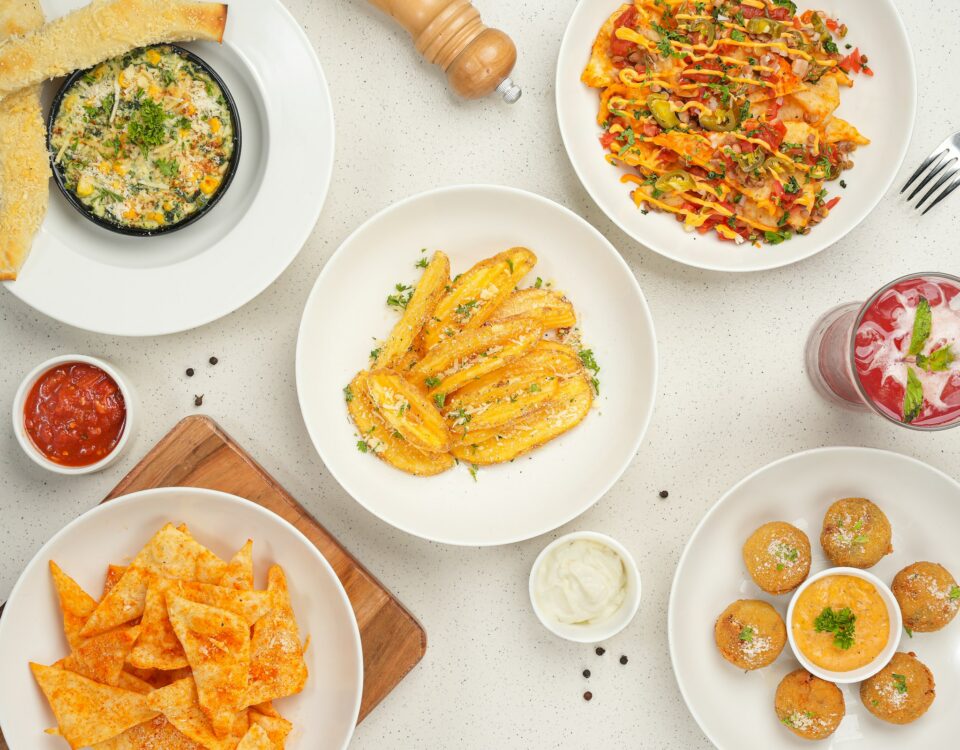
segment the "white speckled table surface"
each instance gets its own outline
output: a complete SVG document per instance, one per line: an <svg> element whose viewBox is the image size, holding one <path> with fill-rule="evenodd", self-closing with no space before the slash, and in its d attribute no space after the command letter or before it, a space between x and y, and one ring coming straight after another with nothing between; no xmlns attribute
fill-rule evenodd
<svg viewBox="0 0 960 750"><path fill-rule="evenodd" d="M513 107L491 100L466 104L451 97L438 73L420 60L403 32L359 0L329 2L287 1L316 46L331 87L337 122L337 155L332 187L320 221L297 260L270 288L242 310L196 331L162 338L129 340L87 334L42 317L7 293L0 293L0 414L8 414L17 382L38 362L59 353L86 352L113 360L134 380L147 410L131 451L106 472L87 478L61 479L34 466L22 453L9 429L0 434L0 600L7 595L24 564L55 531L99 501L149 448L183 416L194 413L193 394L205 393L203 411L216 419L328 528L394 591L423 622L431 643L423 661L357 730L353 748L706 748L710 745L690 716L671 676L665 613L672 575L686 540L703 514L729 486L751 471L786 454L818 446L847 444L892 448L952 473L960 461L960 431L917 435L870 415L838 410L817 399L802 369L802 348L807 329L819 313L840 302L863 298L886 281L913 270L954 271L960 198L953 198L922 220L891 192L866 222L833 248L799 265L760 275L724 275L685 268L647 251L608 222L582 189L565 155L554 115L553 74L559 43L574 2L479 1L486 23L508 30L521 52L514 77L524 88L523 98ZM596 507L553 535L502 548L464 550L422 541L388 527L352 501L325 469L309 442L298 410L293 369L297 325L307 295L320 269L343 239L369 215L412 193L461 181L508 184L543 194L583 215L617 246L637 276L654 312L661 354L661 379L655 415L643 447L624 477ZM640 616L598 656L592 648L556 640L539 625L529 607L526 584L530 564L549 539L575 528L611 533L632 550L642 571L644 588ZM954 57L960 21L957 12L932 12L926 0L900 0L920 70L918 123L902 178L947 134L960 128L960 98Z"/></svg>

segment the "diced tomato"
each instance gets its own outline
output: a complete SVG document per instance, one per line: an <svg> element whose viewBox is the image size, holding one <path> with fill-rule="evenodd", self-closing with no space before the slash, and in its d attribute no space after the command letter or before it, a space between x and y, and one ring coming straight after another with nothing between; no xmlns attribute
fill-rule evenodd
<svg viewBox="0 0 960 750"><path fill-rule="evenodd" d="M840 201L842 197L837 196L826 203L825 206L828 211L832 210Z"/></svg>
<svg viewBox="0 0 960 750"><path fill-rule="evenodd" d="M605 132L600 138L601 145L605 148L609 148L612 143L616 140L615 134Z"/></svg>
<svg viewBox="0 0 960 750"><path fill-rule="evenodd" d="M786 192L781 184L776 180L771 180L771 194L779 199L780 205L789 208L802 194L801 190L792 194Z"/></svg>
<svg viewBox="0 0 960 750"><path fill-rule="evenodd" d="M759 132L757 137L767 142L774 151L778 150L786 134L786 126L779 120L773 120L769 122L761 122L758 127Z"/></svg>
<svg viewBox="0 0 960 750"><path fill-rule="evenodd" d="M874 72L871 68L867 67L863 66L865 67L862 67L862 72L868 76L872 77L874 76Z"/></svg>
<svg viewBox="0 0 960 750"><path fill-rule="evenodd" d="M860 73L862 69L860 49L856 47L852 52L839 63L840 68L848 73L853 72Z"/></svg>
<svg viewBox="0 0 960 750"><path fill-rule="evenodd" d="M779 103L777 97L768 101L766 116L768 120L772 120L776 119L783 104Z"/></svg>
<svg viewBox="0 0 960 750"><path fill-rule="evenodd" d="M813 10L805 10L801 16L801 18L804 24L810 24L813 14Z"/></svg>
<svg viewBox="0 0 960 750"><path fill-rule="evenodd" d="M835 20L831 19L827 19L825 23L826 27L831 31L836 32L838 28L838 24Z"/></svg>
<svg viewBox="0 0 960 750"><path fill-rule="evenodd" d="M800 30L804 27L801 21L799 16L795 16L793 19L793 27L798 30Z"/></svg>
<svg viewBox="0 0 960 750"><path fill-rule="evenodd" d="M611 37L611 53L615 56L626 57L638 47L635 43L619 39L616 35L616 30L622 27L635 28L638 18L638 12L636 7L632 5L626 11L625 10L615 22L613 31Z"/></svg>
<svg viewBox="0 0 960 750"><path fill-rule="evenodd" d="M773 20L782 21L787 21L791 19L792 15L787 7L778 7L778 8L767 9L767 16Z"/></svg>
<svg viewBox="0 0 960 750"><path fill-rule="evenodd" d="M645 123L642 127L642 131L645 136L650 137L654 137L658 135L662 132L660 127L654 123Z"/></svg>
<svg viewBox="0 0 960 750"><path fill-rule="evenodd" d="M765 11L751 6L740 6L739 11L745 19L750 19L759 17L763 15Z"/></svg>

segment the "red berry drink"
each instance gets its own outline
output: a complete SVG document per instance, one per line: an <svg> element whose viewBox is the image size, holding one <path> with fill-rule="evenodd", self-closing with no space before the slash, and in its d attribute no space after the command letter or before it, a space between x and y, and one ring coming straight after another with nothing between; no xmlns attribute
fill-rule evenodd
<svg viewBox="0 0 960 750"><path fill-rule="evenodd" d="M854 303L831 310L818 321L807 344L806 360L809 375L818 391L830 399L854 407L871 408L890 420L917 429L942 429L960 424L960 279L946 274L924 273L904 277L883 288L862 305Z"/></svg>

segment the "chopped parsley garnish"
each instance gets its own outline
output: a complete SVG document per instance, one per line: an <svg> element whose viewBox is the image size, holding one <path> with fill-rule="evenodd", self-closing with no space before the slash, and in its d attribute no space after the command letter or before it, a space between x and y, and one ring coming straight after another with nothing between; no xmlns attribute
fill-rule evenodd
<svg viewBox="0 0 960 750"><path fill-rule="evenodd" d="M584 349L579 352L580 358L584 366L588 369L593 372L594 376L591 380L591 382L597 395L600 393L599 384L599 379L596 377L601 369L596 360L593 351L589 349Z"/></svg>
<svg viewBox="0 0 960 750"><path fill-rule="evenodd" d="M415 267L422 268L426 269L430 262L425 258L421 258L415 263Z"/></svg>
<svg viewBox="0 0 960 750"><path fill-rule="evenodd" d="M474 481L477 482L477 478L478 468L475 464L471 464L468 468L470 474Z"/></svg>
<svg viewBox="0 0 960 750"><path fill-rule="evenodd" d="M731 33L731 38L735 41L741 42L745 41L745 35L740 31L735 29Z"/></svg>
<svg viewBox="0 0 960 750"><path fill-rule="evenodd" d="M362 453L366 453L370 450L369 445L365 440L358 440L356 446L358 451Z"/></svg>
<svg viewBox="0 0 960 750"><path fill-rule="evenodd" d="M528 392L533 393L539 392L541 389L539 383L533 383L527 388Z"/></svg>
<svg viewBox="0 0 960 750"><path fill-rule="evenodd" d="M469 319L473 314L473 308L478 305L478 300L471 300L459 305L455 309L455 314L464 321Z"/></svg>
<svg viewBox="0 0 960 750"><path fill-rule="evenodd" d="M543 281L541 277L537 277L535 283L534 282L534 287L538 289L542 287L543 283Z"/></svg>
<svg viewBox="0 0 960 750"><path fill-rule="evenodd" d="M154 165L163 176L170 178L175 177L179 172L179 164L177 160L173 159L161 159L154 160Z"/></svg>
<svg viewBox="0 0 960 750"><path fill-rule="evenodd" d="M751 626L746 626L741 629L739 635L739 639L741 642L752 643L754 639L754 635L755 631Z"/></svg>
<svg viewBox="0 0 960 750"><path fill-rule="evenodd" d="M904 631L907 633L908 637L912 638L913 637L913 633L912 629L906 626L904 626Z"/></svg>
<svg viewBox="0 0 960 750"><path fill-rule="evenodd" d="M892 673L892 680L897 693L904 694L908 692L908 688L905 675L896 673Z"/></svg>
<svg viewBox="0 0 960 750"><path fill-rule="evenodd" d="M442 393L438 393L433 396L434 402L438 409L442 409L445 403L446 394Z"/></svg>
<svg viewBox="0 0 960 750"><path fill-rule="evenodd" d="M351 386L349 384L343 388L343 392L344 396L346 402L350 402L353 400L354 396Z"/></svg>
<svg viewBox="0 0 960 750"><path fill-rule="evenodd" d="M441 383L441 378L437 376L432 376L425 378L425 384L428 388L433 389Z"/></svg>
<svg viewBox="0 0 960 750"><path fill-rule="evenodd" d="M785 192L789 194L794 195L800 192L800 187L797 181L795 176L791 176L789 181L783 186Z"/></svg>
<svg viewBox="0 0 960 750"><path fill-rule="evenodd" d="M128 124L127 133L129 140L140 148L145 156L150 149L162 145L166 138L166 131L164 127L164 122L169 116L160 105L152 99L146 98L141 101L136 115L132 117Z"/></svg>
<svg viewBox="0 0 960 750"><path fill-rule="evenodd" d="M949 593L949 599L954 600L960 599L960 586L955 585L951 589Z"/></svg>
<svg viewBox="0 0 960 750"><path fill-rule="evenodd" d="M369 354L369 358L374 361L378 359L380 354L382 350L382 347L378 347L372 350L371 350Z"/></svg>
<svg viewBox="0 0 960 750"><path fill-rule="evenodd" d="M414 293L414 287L400 283L395 284L395 294L388 295L386 302L387 305L398 309L403 309L407 307Z"/></svg>
<svg viewBox="0 0 960 750"><path fill-rule="evenodd" d="M792 238L792 232L788 231L774 232L769 230L764 232L764 237L769 244L776 245L788 240Z"/></svg>
<svg viewBox="0 0 960 750"><path fill-rule="evenodd" d="M817 617L814 622L816 632L828 632L834 635L833 642L836 647L846 650L852 647L855 639L855 628L856 616L848 606L838 611L826 606Z"/></svg>

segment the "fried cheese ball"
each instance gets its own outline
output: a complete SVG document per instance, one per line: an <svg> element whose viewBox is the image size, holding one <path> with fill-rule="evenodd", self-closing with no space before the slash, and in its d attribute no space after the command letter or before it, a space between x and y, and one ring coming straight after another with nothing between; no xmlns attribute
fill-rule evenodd
<svg viewBox="0 0 960 750"><path fill-rule="evenodd" d="M916 632L930 632L940 630L952 621L960 608L960 587L949 571L939 564L928 562L916 562L901 570L894 578L891 589L898 602L902 613L904 626Z"/></svg>
<svg viewBox="0 0 960 750"><path fill-rule="evenodd" d="M796 735L804 739L817 740L826 738L836 730L845 715L845 702L841 691L835 684L821 679L802 669L798 669L785 676L778 686L775 696L775 710L780 722Z"/></svg>
<svg viewBox="0 0 960 750"><path fill-rule="evenodd" d="M765 524L752 533L743 546L743 559L748 571L755 582L763 591L775 595L787 593L798 587L808 576L811 564L811 549L809 539L803 531L785 522L776 521Z"/></svg>
<svg viewBox="0 0 960 750"><path fill-rule="evenodd" d="M898 652L884 669L861 684L860 689L861 702L869 711L880 719L895 724L905 724L913 722L925 713L933 703L935 696L935 683L931 671L911 653Z"/></svg>
<svg viewBox="0 0 960 750"><path fill-rule="evenodd" d="M821 544L827 556L835 566L849 566L863 569L872 567L884 556L894 551L891 543L892 531L889 521L881 509L869 500L862 498L844 498L832 504L825 515L820 538Z"/></svg>
<svg viewBox="0 0 960 750"><path fill-rule="evenodd" d="M767 666L777 659L783 649L787 639L785 624L779 613L768 603L757 600L738 600L727 607L715 622L715 639L718 650L724 658L739 668L746 670L753 670Z"/></svg>

